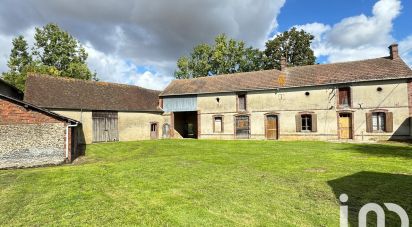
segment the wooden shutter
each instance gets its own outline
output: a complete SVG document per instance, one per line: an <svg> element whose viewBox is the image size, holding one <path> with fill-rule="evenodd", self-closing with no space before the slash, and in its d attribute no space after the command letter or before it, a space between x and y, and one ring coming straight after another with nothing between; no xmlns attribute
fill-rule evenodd
<svg viewBox="0 0 412 227"><path fill-rule="evenodd" d="M301 132L302 129L301 122L302 121L301 116L302 115L298 114L295 116L296 122L296 132Z"/></svg>
<svg viewBox="0 0 412 227"><path fill-rule="evenodd" d="M372 113L366 113L366 132L371 133L372 131Z"/></svg>
<svg viewBox="0 0 412 227"><path fill-rule="evenodd" d="M317 132L317 114L311 114L312 120L312 130L310 131L314 132Z"/></svg>
<svg viewBox="0 0 412 227"><path fill-rule="evenodd" d="M386 132L393 132L393 114L392 112L388 112L384 115L386 116L385 123L386 128L385 129Z"/></svg>

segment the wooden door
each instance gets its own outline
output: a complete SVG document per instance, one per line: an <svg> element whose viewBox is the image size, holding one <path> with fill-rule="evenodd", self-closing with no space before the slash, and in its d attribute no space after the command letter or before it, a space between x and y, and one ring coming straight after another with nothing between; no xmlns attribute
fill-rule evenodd
<svg viewBox="0 0 412 227"><path fill-rule="evenodd" d="M235 121L235 128L236 138L242 139L246 139L250 137L250 131L249 116L236 116Z"/></svg>
<svg viewBox="0 0 412 227"><path fill-rule="evenodd" d="M151 123L151 127L150 127L151 129L150 134L150 138L153 139L157 139L158 137L158 124L156 123Z"/></svg>
<svg viewBox="0 0 412 227"><path fill-rule="evenodd" d="M93 131L93 142L101 142L118 141L119 138L118 133L118 116L117 112L115 112L94 111L92 113Z"/></svg>
<svg viewBox="0 0 412 227"><path fill-rule="evenodd" d="M266 138L269 139L274 139L274 140L278 139L278 117L275 115L268 115L266 118Z"/></svg>
<svg viewBox="0 0 412 227"><path fill-rule="evenodd" d="M339 135L340 139L352 139L352 123L351 114L345 114L345 113L339 115Z"/></svg>

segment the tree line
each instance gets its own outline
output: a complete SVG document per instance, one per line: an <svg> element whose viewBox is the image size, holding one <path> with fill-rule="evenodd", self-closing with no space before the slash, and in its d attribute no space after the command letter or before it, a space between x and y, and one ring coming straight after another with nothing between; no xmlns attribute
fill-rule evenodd
<svg viewBox="0 0 412 227"><path fill-rule="evenodd" d="M221 34L216 37L213 45L203 43L195 46L189 55L180 57L177 62L177 69L174 74L177 79L183 79L234 73L256 71L268 69L280 69L280 60L283 55L286 59L288 66L314 65L316 59L313 51L310 46L314 36L302 30L298 30L293 28L288 31L279 34L273 39L266 42L265 49L262 51L251 46L247 47L244 41L240 41L233 39L229 39L225 34Z"/></svg>

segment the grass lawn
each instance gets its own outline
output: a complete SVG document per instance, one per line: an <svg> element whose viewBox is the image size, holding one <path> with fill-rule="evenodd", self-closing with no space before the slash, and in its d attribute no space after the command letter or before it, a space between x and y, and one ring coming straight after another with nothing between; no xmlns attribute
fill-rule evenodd
<svg viewBox="0 0 412 227"><path fill-rule="evenodd" d="M341 144L318 142L237 141L173 140L95 144L87 147L86 156L74 164L54 167L0 171L0 225L170 225L264 225L287 226L339 226L339 195L345 192L349 197L350 223L355 224L360 207L369 202L394 202L404 207L412 221L412 156L411 147L407 145L387 145ZM398 217L387 211L386 216L388 224L399 223Z"/></svg>

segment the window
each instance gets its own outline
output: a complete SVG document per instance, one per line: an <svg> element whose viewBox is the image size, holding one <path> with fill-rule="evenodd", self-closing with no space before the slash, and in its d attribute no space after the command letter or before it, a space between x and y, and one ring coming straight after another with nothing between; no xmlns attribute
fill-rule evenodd
<svg viewBox="0 0 412 227"><path fill-rule="evenodd" d="M308 114L305 114L301 115L301 131L312 131L312 115Z"/></svg>
<svg viewBox="0 0 412 227"><path fill-rule="evenodd" d="M223 117L221 116L215 116L214 119L214 131L215 133L219 133L223 132Z"/></svg>
<svg viewBox="0 0 412 227"><path fill-rule="evenodd" d="M372 129L373 131L384 132L386 128L385 125L386 114L383 112L375 112L373 113L372 114Z"/></svg>
<svg viewBox="0 0 412 227"><path fill-rule="evenodd" d="M315 113L301 112L295 115L296 119L296 132L317 132L317 114Z"/></svg>
<svg viewBox="0 0 412 227"><path fill-rule="evenodd" d="M346 88L339 88L339 106L342 107L349 107L351 105L351 101L350 88L348 87L344 87Z"/></svg>
<svg viewBox="0 0 412 227"><path fill-rule="evenodd" d="M246 111L246 96L245 94L242 94L238 95L238 111Z"/></svg>

